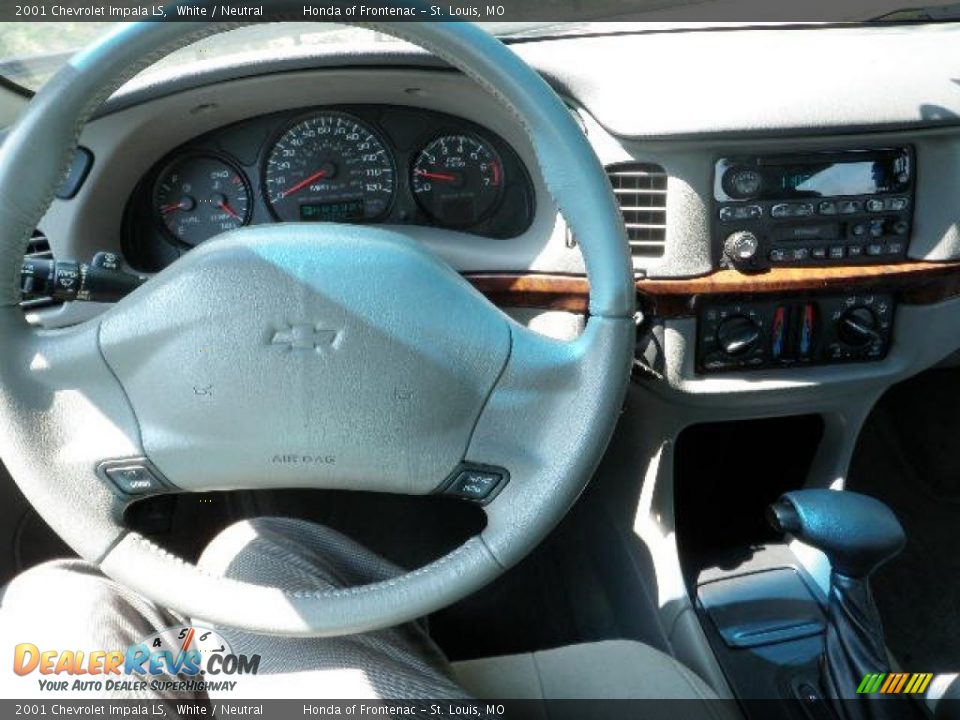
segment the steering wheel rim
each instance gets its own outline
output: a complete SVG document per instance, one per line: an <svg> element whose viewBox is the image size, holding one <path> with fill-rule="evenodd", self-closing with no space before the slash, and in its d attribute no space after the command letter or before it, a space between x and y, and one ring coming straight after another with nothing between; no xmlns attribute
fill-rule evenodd
<svg viewBox="0 0 960 720"><path fill-rule="evenodd" d="M603 169L563 102L540 77L499 41L471 24L444 22L366 25L424 47L477 81L515 113L529 134L546 185L581 246L591 287L590 314L583 333L570 343L548 340L507 319L449 267L418 244L388 230L353 226L262 226L236 231L194 250L101 316L64 331L30 329L18 308L20 265L28 239L49 206L87 118L125 80L176 49L237 25L200 23L143 23L129 25L79 54L39 92L0 150L0 260L8 270L0 275L0 455L28 500L66 542L112 577L162 605L209 622L279 635L328 636L380 629L430 613L474 592L527 554L561 518L589 480L611 436L629 376L633 344L634 286L623 224ZM343 345L329 369L345 369L379 340L395 351L411 351L405 380L426 399L414 414L371 403L342 406L359 428L376 427L375 412L413 423L414 433L402 436L427 460L410 462L417 471L446 466L459 441L461 462L507 468L511 479L488 505L486 529L446 556L388 582L333 591L298 593L211 576L123 527L119 517L124 504L95 471L104 459L147 458L182 489L187 477L180 468L174 420L199 423L196 412L182 412L149 385L149 358L169 352L190 359L182 374L224 370L223 357L246 369L290 361L248 341L262 331L245 322L211 331L196 318L198 277L214 298L230 293L224 266L252 279L251 307L270 315L267 286L309 317L342 310ZM441 446L426 430L440 431L431 412L437 380L409 370L426 357L422 345L433 341L444 389L467 383L472 389L460 407L466 429ZM414 321L379 318L390 302L436 303L438 286L444 293L444 310ZM370 468L343 468L320 477L293 474L293 481L325 487L362 484ZM373 290L398 265L418 280L405 289L381 288L392 296L366 307L356 293ZM481 340L497 347L483 366L469 340L457 336L457 322L471 322ZM404 479L403 493L426 494L443 478ZM385 475L364 489L396 492L399 482L378 454ZM291 375L315 384L318 371L304 360ZM212 300L208 313L229 325L226 304ZM261 409L265 416L274 410L268 393ZM244 295L237 295L230 309L243 310ZM313 417L305 409L295 420Z"/></svg>

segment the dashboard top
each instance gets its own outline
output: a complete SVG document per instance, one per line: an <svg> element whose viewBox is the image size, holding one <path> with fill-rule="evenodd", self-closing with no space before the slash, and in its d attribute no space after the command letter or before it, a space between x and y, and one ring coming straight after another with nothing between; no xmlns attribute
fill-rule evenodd
<svg viewBox="0 0 960 720"><path fill-rule="evenodd" d="M587 110L609 133L626 138L681 138L717 135L766 135L802 130L808 134L960 125L960 77L950 70L960 64L960 22L922 25L728 28L693 32L646 32L641 29L609 35L535 39L511 44L512 49L548 79L559 92ZM237 60L214 60L151 72L132 81L103 106L101 115L171 93L249 76L309 69L364 68L422 68L451 70L443 61L412 45L367 43L350 48L297 47Z"/></svg>

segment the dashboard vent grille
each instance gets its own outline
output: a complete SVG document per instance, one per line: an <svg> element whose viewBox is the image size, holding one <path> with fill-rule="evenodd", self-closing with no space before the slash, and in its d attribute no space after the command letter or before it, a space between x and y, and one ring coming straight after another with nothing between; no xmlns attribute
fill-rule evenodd
<svg viewBox="0 0 960 720"><path fill-rule="evenodd" d="M53 259L53 254L49 242L46 236L39 231L35 231L29 242L25 256L27 258Z"/></svg>
<svg viewBox="0 0 960 720"><path fill-rule="evenodd" d="M24 258L53 259L53 254L47 237L41 231L35 230L28 244ZM52 297L31 297L21 302L21 307L25 309L36 309L57 304Z"/></svg>
<svg viewBox="0 0 960 720"><path fill-rule="evenodd" d="M666 213L667 175L663 167L650 163L631 163L611 166L606 170L622 213L633 257L658 258L664 255L666 238Z"/></svg>

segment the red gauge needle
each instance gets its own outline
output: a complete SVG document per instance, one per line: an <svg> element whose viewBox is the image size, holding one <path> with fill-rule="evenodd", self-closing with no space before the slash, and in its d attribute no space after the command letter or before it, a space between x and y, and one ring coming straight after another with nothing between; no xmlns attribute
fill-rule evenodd
<svg viewBox="0 0 960 720"><path fill-rule="evenodd" d="M217 206L224 211L232 217L236 219L241 219L234 209L231 207L227 201L220 201Z"/></svg>
<svg viewBox="0 0 960 720"><path fill-rule="evenodd" d="M419 176L430 179L451 182L455 181L457 179L454 175L442 173L430 172L418 169L414 172Z"/></svg>
<svg viewBox="0 0 960 720"><path fill-rule="evenodd" d="M316 180L325 177L327 174L327 170L323 169L308 177L282 193L280 197L285 198L307 186Z"/></svg>
<svg viewBox="0 0 960 720"><path fill-rule="evenodd" d="M162 207L160 209L163 214L169 214L176 211L180 210L183 206L179 203L174 204L170 204Z"/></svg>

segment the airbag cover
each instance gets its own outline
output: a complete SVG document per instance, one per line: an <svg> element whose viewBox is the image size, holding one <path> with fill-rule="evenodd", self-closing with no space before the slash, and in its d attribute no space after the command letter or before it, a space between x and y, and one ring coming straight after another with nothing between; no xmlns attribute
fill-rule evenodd
<svg viewBox="0 0 960 720"><path fill-rule="evenodd" d="M272 225L234 231L193 250L104 316L101 328L102 353L126 391L139 422L144 451L170 482L192 490L306 486L419 494L432 491L461 461L478 415L509 355L510 331L504 316L455 272L411 240L387 230L343 225Z"/></svg>

